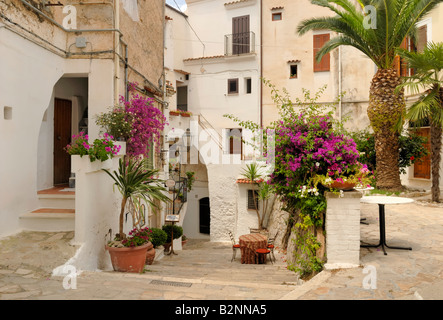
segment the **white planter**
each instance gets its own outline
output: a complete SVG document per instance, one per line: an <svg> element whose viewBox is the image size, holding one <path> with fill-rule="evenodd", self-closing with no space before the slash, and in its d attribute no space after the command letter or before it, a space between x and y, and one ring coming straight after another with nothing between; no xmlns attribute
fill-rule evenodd
<svg viewBox="0 0 443 320"><path fill-rule="evenodd" d="M112 159L109 159L105 161L96 160L93 162L91 162L89 156L87 155L81 157L80 155L72 155L71 158L71 171L75 173L79 171L88 172L92 172L99 171L102 169L111 169L112 167Z"/></svg>

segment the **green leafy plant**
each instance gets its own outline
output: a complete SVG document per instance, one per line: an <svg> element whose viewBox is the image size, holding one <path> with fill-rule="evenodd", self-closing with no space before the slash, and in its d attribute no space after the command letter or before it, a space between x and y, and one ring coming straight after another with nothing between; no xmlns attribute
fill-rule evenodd
<svg viewBox="0 0 443 320"><path fill-rule="evenodd" d="M429 154L429 153L425 146L427 138L415 134L413 128L400 135L399 140L399 153L398 166L401 174L405 174L407 168ZM369 170L375 173L376 167L375 144L374 134L369 132L368 130L359 130L361 131L351 132L350 135L356 143L359 154L359 161L364 164L366 164Z"/></svg>
<svg viewBox="0 0 443 320"><path fill-rule="evenodd" d="M130 198L134 204L139 203L141 199L148 204L152 209L157 209L158 207L155 201L167 202L171 200L162 192L166 191L163 181L154 177L158 174L158 170L150 169L149 163L148 159L144 158L141 159L129 157L127 163L122 157L119 161L119 166L118 171L113 170L112 174L108 169L102 169L115 181L114 185L119 190L123 197L122 198L119 219L119 232L116 236L116 240L123 241L126 237L123 231L124 215L126 204Z"/></svg>
<svg viewBox="0 0 443 320"><path fill-rule="evenodd" d="M171 242L171 233L173 233L173 239L177 239L181 237L183 234L183 227L175 224L174 225L170 224L166 224L162 226L162 230L166 232L167 236L166 244Z"/></svg>
<svg viewBox="0 0 443 320"><path fill-rule="evenodd" d="M154 247L155 248L160 246L166 243L168 237L167 233L163 230L159 228L151 228L152 233L151 234L151 240L150 240Z"/></svg>
<svg viewBox="0 0 443 320"><path fill-rule="evenodd" d="M122 241L122 244L126 247L134 247L143 245L148 242L152 241L152 230L146 227L144 228L140 228L142 229L135 228L128 233L129 237L128 237Z"/></svg>
<svg viewBox="0 0 443 320"><path fill-rule="evenodd" d="M119 145L114 145L113 136L105 133L103 139L95 139L93 144L91 146L88 142L88 135L84 134L84 132L81 132L77 135L72 135L72 142L65 147L66 152L71 155L80 155L82 158L85 154L89 156L91 162L94 162L96 160L105 161L111 158L119 153L121 146Z"/></svg>
<svg viewBox="0 0 443 320"><path fill-rule="evenodd" d="M191 191L192 189L193 184L196 178L195 177L195 172L191 171L188 171L185 173L187 177L187 185L188 191Z"/></svg>
<svg viewBox="0 0 443 320"><path fill-rule="evenodd" d="M105 113L102 113L96 116L96 124L102 128L106 132L113 136L117 139L122 140L126 140L130 137L131 133L133 120L130 114L126 112L125 108L121 106L115 106Z"/></svg>

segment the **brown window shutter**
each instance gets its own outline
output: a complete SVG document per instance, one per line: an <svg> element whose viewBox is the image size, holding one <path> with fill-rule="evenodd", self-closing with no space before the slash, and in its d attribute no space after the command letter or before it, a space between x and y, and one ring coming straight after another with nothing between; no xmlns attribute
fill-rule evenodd
<svg viewBox="0 0 443 320"><path fill-rule="evenodd" d="M417 33L417 51L419 52L423 52L427 44L427 26L425 25L421 27L419 27Z"/></svg>
<svg viewBox="0 0 443 320"><path fill-rule="evenodd" d="M249 35L250 29L250 15L243 16L237 17L232 18L232 26L233 48L233 54L249 53L250 49L250 33Z"/></svg>
<svg viewBox="0 0 443 320"><path fill-rule="evenodd" d="M330 40L330 35L328 34L320 34L318 35L314 35L313 38L313 64L314 72L329 71L330 69L330 55L329 53L323 56L320 62L318 64L315 57L318 52L326 42Z"/></svg>

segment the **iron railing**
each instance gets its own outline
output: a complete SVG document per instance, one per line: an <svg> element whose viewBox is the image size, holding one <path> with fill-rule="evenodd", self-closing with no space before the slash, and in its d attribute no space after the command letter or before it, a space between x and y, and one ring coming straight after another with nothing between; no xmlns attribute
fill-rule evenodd
<svg viewBox="0 0 443 320"><path fill-rule="evenodd" d="M255 53L255 33L251 31L249 32L237 33L233 34L225 35L225 56L239 55L242 54Z"/></svg>

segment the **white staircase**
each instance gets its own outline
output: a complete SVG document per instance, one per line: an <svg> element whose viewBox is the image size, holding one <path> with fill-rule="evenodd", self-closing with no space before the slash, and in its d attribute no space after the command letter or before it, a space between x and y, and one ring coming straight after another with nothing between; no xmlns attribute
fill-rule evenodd
<svg viewBox="0 0 443 320"><path fill-rule="evenodd" d="M75 192L62 187L63 188L53 188L46 190L38 191L39 208L23 214L19 217L22 230L51 232L66 231L74 231L75 227Z"/></svg>

